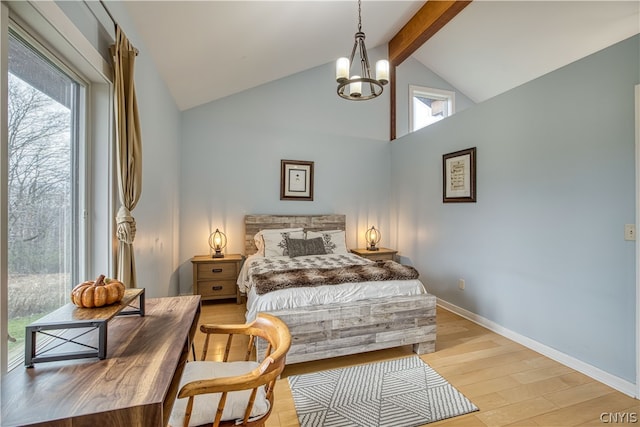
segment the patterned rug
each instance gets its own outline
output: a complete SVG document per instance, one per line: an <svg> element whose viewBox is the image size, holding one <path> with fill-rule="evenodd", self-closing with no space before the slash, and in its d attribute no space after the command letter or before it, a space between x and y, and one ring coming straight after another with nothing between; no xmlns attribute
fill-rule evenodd
<svg viewBox="0 0 640 427"><path fill-rule="evenodd" d="M288 377L301 427L345 427L349 426L368 427L414 427L479 410L478 408L417 356L388 361Z"/></svg>

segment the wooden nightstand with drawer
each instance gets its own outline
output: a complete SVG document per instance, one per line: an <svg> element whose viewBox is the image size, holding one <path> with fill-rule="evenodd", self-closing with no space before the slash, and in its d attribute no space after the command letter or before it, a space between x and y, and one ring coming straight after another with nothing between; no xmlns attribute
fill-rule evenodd
<svg viewBox="0 0 640 427"><path fill-rule="evenodd" d="M210 300L236 298L236 302L240 305L241 299L239 290L236 283L244 258L241 254L227 254L222 258L213 258L209 255L202 255L194 256L191 260L193 267L193 294L200 294L202 300Z"/></svg>

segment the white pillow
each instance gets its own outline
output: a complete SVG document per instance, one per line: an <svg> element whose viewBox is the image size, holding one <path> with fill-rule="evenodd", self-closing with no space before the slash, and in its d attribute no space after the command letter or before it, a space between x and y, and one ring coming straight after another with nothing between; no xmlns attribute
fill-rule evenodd
<svg viewBox="0 0 640 427"><path fill-rule="evenodd" d="M257 249L256 253L262 255L260 256L264 256L264 242L262 236L262 234L258 233L254 236L254 243Z"/></svg>
<svg viewBox="0 0 640 427"><path fill-rule="evenodd" d="M324 242L325 248L327 254L348 254L349 252L346 246L346 236L345 231L341 230L330 230L326 231L307 231L306 236L307 239L322 237Z"/></svg>
<svg viewBox="0 0 640 427"><path fill-rule="evenodd" d="M266 233L277 233L288 232L303 231L303 228L285 228L283 229L265 229L260 231L254 235L254 242L257 249L257 253L261 255L261 256L265 256L265 246L263 236Z"/></svg>
<svg viewBox="0 0 640 427"><path fill-rule="evenodd" d="M196 361L186 363L178 388L189 382L202 379L236 376L248 373L260 365L254 361L229 362ZM189 426L196 426L213 423L220 398L220 393L199 395L195 397ZM243 419L244 415L252 390L244 390L228 393L222 416L222 421ZM182 427L188 398L175 399L169 422L169 427ZM252 418L261 416L268 412L270 403L266 398L264 387L260 387L257 392L251 415Z"/></svg>
<svg viewBox="0 0 640 427"><path fill-rule="evenodd" d="M285 231L269 232L265 230L262 235L264 244L264 256L267 257L288 256L287 237L297 239L304 239L304 233L301 229L294 231Z"/></svg>

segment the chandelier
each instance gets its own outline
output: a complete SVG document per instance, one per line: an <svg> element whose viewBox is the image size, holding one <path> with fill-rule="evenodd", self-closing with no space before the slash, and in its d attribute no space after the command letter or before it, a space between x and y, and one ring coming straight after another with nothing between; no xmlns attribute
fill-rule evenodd
<svg viewBox="0 0 640 427"><path fill-rule="evenodd" d="M361 16L361 0L358 0L358 30L355 34L355 42L351 53L350 58L342 57L337 60L336 67L336 80L338 83L337 92L339 96L345 99L358 101L372 99L382 94L383 90L383 86L387 84L389 80L389 64L387 60L379 60L376 64L376 79L371 78L370 67L367 52L365 45L365 35L362 31ZM361 75L350 75L350 68L353 63L357 52L360 59Z"/></svg>

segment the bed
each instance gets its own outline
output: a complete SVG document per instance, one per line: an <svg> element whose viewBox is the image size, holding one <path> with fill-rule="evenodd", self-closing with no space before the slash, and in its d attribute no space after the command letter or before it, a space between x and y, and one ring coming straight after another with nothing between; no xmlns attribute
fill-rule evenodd
<svg viewBox="0 0 640 427"><path fill-rule="evenodd" d="M412 268L388 261L377 263L350 253L344 243L345 215L245 215L245 249L247 256L238 280L239 290L247 296L247 321L252 320L258 312L266 312L279 317L288 325L292 336L292 344L286 360L290 364L359 353L412 344L414 353L421 354L435 351L436 327L436 297L427 293L416 272L411 276ZM257 340L256 345L259 356L266 350L264 342ZM308 281L333 281L337 284L311 285ZM320 237L327 253L323 255L318 243ZM286 287L290 281L299 282L293 287Z"/></svg>

